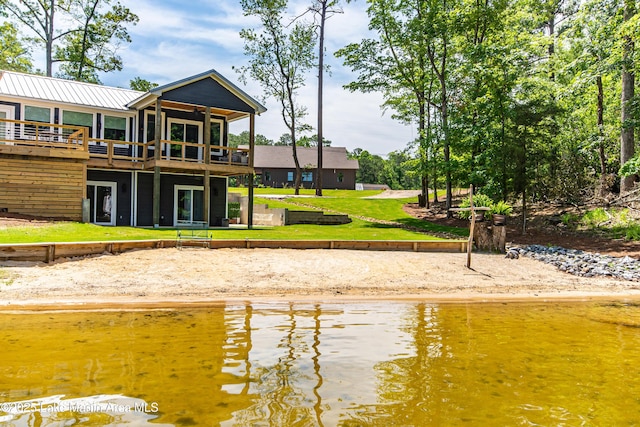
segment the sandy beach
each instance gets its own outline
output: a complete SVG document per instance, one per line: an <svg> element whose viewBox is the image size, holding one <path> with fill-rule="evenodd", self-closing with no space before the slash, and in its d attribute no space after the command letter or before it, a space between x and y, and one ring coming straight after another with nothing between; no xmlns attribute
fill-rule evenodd
<svg viewBox="0 0 640 427"><path fill-rule="evenodd" d="M601 278L583 278L560 272L554 267L528 258L506 259L503 255L473 254L471 270L466 268L466 253L430 253L333 250L245 249L166 249L132 251L117 255L103 255L78 259L63 259L51 264L22 262L0 262L0 306L5 307L75 304L113 306L127 305L142 306L158 304L210 303L228 300L280 300L401 299L422 299L438 301L547 299L551 298L574 299L604 298L627 299L640 297L640 282Z"/></svg>

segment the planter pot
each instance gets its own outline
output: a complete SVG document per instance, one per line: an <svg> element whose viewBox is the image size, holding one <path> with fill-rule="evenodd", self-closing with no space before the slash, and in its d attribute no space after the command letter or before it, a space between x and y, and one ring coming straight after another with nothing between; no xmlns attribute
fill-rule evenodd
<svg viewBox="0 0 640 427"><path fill-rule="evenodd" d="M502 214L493 214L492 216L493 224L497 226L502 226L506 225L506 215Z"/></svg>
<svg viewBox="0 0 640 427"><path fill-rule="evenodd" d="M475 216L475 221L477 222L481 222L485 221L485 218L484 213L480 212L482 213L476 213Z"/></svg>

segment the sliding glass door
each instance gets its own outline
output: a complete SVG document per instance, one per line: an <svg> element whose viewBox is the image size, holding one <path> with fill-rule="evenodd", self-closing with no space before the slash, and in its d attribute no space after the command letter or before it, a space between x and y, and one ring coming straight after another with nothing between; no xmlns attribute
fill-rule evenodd
<svg viewBox="0 0 640 427"><path fill-rule="evenodd" d="M113 182L87 181L87 196L90 202L90 222L100 225L116 225L116 194L117 184Z"/></svg>
<svg viewBox="0 0 640 427"><path fill-rule="evenodd" d="M193 186L176 186L174 196L174 226L189 224L200 221L205 221L204 216L204 192L203 187Z"/></svg>

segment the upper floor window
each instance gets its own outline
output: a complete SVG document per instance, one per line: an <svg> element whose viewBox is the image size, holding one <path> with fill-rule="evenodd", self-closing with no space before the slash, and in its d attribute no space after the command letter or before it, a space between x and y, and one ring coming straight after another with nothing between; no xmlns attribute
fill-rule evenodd
<svg viewBox="0 0 640 427"><path fill-rule="evenodd" d="M127 129L127 118L123 117L119 117L104 115L104 139L120 141L126 141Z"/></svg>
<svg viewBox="0 0 640 427"><path fill-rule="evenodd" d="M89 113L70 111L63 111L62 124L66 125L81 126L85 127L89 129L89 137L93 137L93 124L94 118L93 114Z"/></svg>
<svg viewBox="0 0 640 427"><path fill-rule="evenodd" d="M52 123L51 109L46 107L26 106L24 108L24 120L33 122ZM29 139L39 138L40 139L50 139L51 135L43 138L43 133L51 133L51 127L31 124L24 124L22 132L24 138Z"/></svg>
<svg viewBox="0 0 640 427"><path fill-rule="evenodd" d="M50 108L42 107L28 106L28 105L24 107L24 120L29 121L41 122L46 123L51 123L51 112Z"/></svg>

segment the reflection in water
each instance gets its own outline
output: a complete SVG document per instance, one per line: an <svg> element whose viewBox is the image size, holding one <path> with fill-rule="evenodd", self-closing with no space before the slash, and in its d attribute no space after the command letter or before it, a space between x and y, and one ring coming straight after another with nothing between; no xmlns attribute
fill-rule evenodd
<svg viewBox="0 0 640 427"><path fill-rule="evenodd" d="M629 304L570 303L542 304L447 304L370 302L337 304L231 304L214 308L143 311L0 313L0 423L19 426L106 425L286 425L315 426L344 425L628 425L640 423L640 386L636 382L640 369L640 306ZM79 409L86 401L113 406L85 405ZM43 410L57 403L58 410Z"/></svg>

